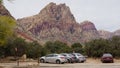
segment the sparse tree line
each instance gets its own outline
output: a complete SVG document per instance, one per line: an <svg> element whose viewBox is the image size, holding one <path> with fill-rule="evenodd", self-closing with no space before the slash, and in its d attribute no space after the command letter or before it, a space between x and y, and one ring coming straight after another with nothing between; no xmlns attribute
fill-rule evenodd
<svg viewBox="0 0 120 68"><path fill-rule="evenodd" d="M40 44L35 41L33 42L25 42L25 40L21 38L13 38L9 40L8 41L4 46L0 46L0 57L15 56L21 57L24 54L26 54L28 58L37 58L44 55L51 53L70 53L74 51L75 52L77 52L85 55L89 57L95 57L93 58L102 57L100 56L104 53L109 53L113 54L114 57L119 58L120 56L120 37L118 36L116 36L108 40L104 39L99 39L93 40L84 44L76 43L75 43L70 46L69 46L65 43L58 41L53 42L49 41L47 42L43 45Z"/></svg>

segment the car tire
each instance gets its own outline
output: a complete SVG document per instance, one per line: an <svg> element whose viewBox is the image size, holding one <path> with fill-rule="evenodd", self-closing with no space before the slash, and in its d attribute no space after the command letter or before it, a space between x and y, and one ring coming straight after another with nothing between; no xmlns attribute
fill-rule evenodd
<svg viewBox="0 0 120 68"><path fill-rule="evenodd" d="M114 61L111 61L111 63L114 63Z"/></svg>
<svg viewBox="0 0 120 68"><path fill-rule="evenodd" d="M71 60L67 59L67 63L70 63L70 61Z"/></svg>
<svg viewBox="0 0 120 68"><path fill-rule="evenodd" d="M79 60L78 63L81 63L81 60Z"/></svg>
<svg viewBox="0 0 120 68"><path fill-rule="evenodd" d="M45 63L45 60L43 59L40 60L41 63Z"/></svg>
<svg viewBox="0 0 120 68"><path fill-rule="evenodd" d="M103 60L102 63L105 63Z"/></svg>
<svg viewBox="0 0 120 68"><path fill-rule="evenodd" d="M56 64L61 64L60 60L56 60Z"/></svg>
<svg viewBox="0 0 120 68"><path fill-rule="evenodd" d="M84 63L84 61L81 61L81 63Z"/></svg>

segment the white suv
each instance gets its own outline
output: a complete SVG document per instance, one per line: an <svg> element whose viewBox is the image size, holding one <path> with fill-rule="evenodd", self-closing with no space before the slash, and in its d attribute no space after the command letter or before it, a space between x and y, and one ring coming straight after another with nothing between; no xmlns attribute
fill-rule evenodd
<svg viewBox="0 0 120 68"><path fill-rule="evenodd" d="M40 60L41 63L53 63L62 64L66 62L66 60L64 56L60 54L48 54L48 55L41 57Z"/></svg>

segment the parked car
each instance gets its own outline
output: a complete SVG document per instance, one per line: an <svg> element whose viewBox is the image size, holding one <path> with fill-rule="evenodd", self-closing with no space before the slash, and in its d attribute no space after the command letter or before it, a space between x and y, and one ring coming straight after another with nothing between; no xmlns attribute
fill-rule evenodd
<svg viewBox="0 0 120 68"><path fill-rule="evenodd" d="M73 54L65 53L61 53L61 55L65 56L65 58L67 61L67 63L74 63L75 61L75 56L71 55Z"/></svg>
<svg viewBox="0 0 120 68"><path fill-rule="evenodd" d="M104 62L108 62L113 63L114 62L112 54L108 53L104 53L102 57L101 56L101 60L104 64Z"/></svg>
<svg viewBox="0 0 120 68"><path fill-rule="evenodd" d="M79 53L72 53L72 55L74 55L76 59L75 61L78 62L82 62L82 63L86 61L86 57Z"/></svg>
<svg viewBox="0 0 120 68"><path fill-rule="evenodd" d="M41 63L53 63L62 64L66 62L66 60L64 56L60 54L48 54L48 55L41 57L40 60Z"/></svg>

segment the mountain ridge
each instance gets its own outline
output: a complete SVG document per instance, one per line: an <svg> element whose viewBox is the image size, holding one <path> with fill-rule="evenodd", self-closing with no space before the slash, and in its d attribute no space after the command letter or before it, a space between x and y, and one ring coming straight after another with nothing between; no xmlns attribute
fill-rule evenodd
<svg viewBox="0 0 120 68"><path fill-rule="evenodd" d="M56 41L56 40L64 42L70 44L78 42L82 43L87 42L93 39L97 39L101 38L108 39L115 35L120 35L119 30L112 33L112 32L105 31L101 31L97 30L93 22L87 20L79 23L77 22L76 22L75 18L71 12L69 7L64 4L60 4L58 5L52 2L52 3L49 4L44 8L37 14L29 17L25 17L20 19L17 19L17 27L16 31L18 35L23 38L28 40L32 41L36 40L41 43L45 43L47 41ZM10 14L8 11L8 15Z"/></svg>
<svg viewBox="0 0 120 68"><path fill-rule="evenodd" d="M69 7L64 4L61 4L57 5L54 3L50 3L37 14L33 16L27 17L20 19L17 20L18 24L19 30L28 34L35 38L39 39L38 41L46 42L47 41L51 41L52 38L52 41L58 40L64 42L68 43L72 44L70 43L81 42L85 42L91 40L89 39L94 39L99 38L97 30L95 26L92 22L88 21L85 21L79 24L80 23L77 23L72 13L71 12ZM95 36L92 36L93 35Z"/></svg>

